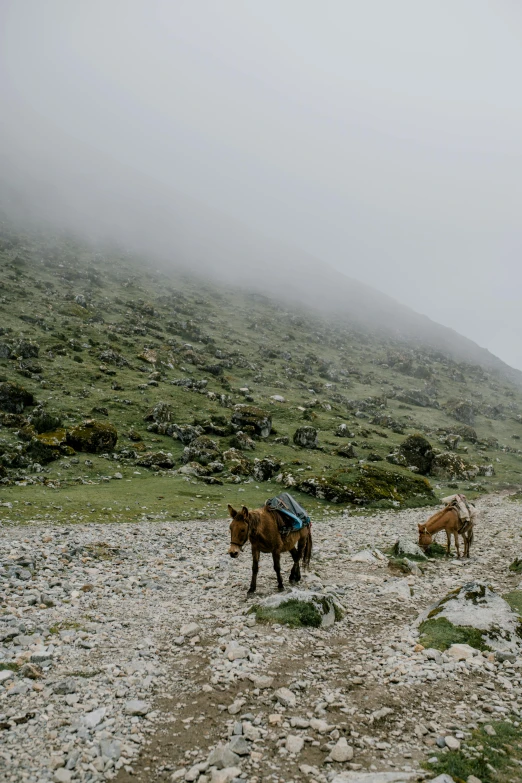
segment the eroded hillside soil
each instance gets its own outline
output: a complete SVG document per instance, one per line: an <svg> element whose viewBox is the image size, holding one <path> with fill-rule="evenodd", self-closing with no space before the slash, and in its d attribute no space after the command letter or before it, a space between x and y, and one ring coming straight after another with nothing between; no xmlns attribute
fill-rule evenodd
<svg viewBox="0 0 522 783"><path fill-rule="evenodd" d="M351 561L352 555L369 545L386 551L400 535L415 539L416 524L428 516L422 509L313 522L314 558L303 584L332 590L346 609L344 618L329 629L292 628L254 623L246 593L250 574L249 551L233 562L228 556L228 522L224 520L162 523L54 525L49 519L34 527L2 527L1 541L0 766L7 781L97 781L116 777L116 781L221 780L269 781L331 780L345 770L404 771L432 777L420 765L447 752L442 745L466 748L473 730L505 717L516 723L522 709L522 659L502 662L480 655L470 661L454 662L444 655L429 660L410 625L420 611L452 589L472 579L486 580L502 594L513 590L521 579L507 569L520 547L522 506L502 496L490 496L479 502L481 514L470 561L430 560L423 576L409 577L392 572L385 562L378 566ZM269 555L262 557L257 597L274 593L276 585ZM522 774L515 749L500 751L509 762L498 779L518 781ZM231 741L237 757L218 747ZM284 555L286 577L290 570L290 558ZM485 772L494 778L495 766Z"/></svg>

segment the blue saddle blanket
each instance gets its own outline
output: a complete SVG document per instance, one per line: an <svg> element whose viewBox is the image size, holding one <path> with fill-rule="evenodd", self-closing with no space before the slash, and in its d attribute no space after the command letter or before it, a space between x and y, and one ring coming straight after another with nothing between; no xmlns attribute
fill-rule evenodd
<svg viewBox="0 0 522 783"><path fill-rule="evenodd" d="M306 512L289 493L284 492L277 496L266 501L265 506L272 510L276 510L283 515L288 522L288 527L292 530L299 530L304 526L310 526L310 518Z"/></svg>

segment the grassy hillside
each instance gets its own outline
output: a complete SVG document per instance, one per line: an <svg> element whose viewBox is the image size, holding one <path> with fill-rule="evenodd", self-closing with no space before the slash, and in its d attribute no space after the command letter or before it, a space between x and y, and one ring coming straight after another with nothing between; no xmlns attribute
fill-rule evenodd
<svg viewBox="0 0 522 783"><path fill-rule="evenodd" d="M216 285L183 273L155 271L143 260L117 250L96 250L70 237L23 233L4 222L0 227L0 499L0 518L18 520L61 514L64 519L84 519L97 512L108 520L133 519L144 515L174 518L223 515L227 503L255 505L288 487L309 510L346 506L394 507L429 504L458 487L469 495L521 483L522 390L502 374L456 361L432 349L416 349L396 339L381 337L293 306L286 308L266 297ZM432 444L427 469L411 470L417 454L399 448L408 436L419 433ZM317 429L317 448L294 444L294 433L303 426ZM412 446L426 449L425 442L417 439ZM313 430L302 435L316 439Z"/></svg>

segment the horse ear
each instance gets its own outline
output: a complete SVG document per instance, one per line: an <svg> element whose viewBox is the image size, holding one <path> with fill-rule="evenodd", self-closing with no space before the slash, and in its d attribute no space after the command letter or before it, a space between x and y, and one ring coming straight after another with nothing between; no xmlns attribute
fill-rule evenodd
<svg viewBox="0 0 522 783"><path fill-rule="evenodd" d="M237 511L229 504L228 505L228 510L231 517L233 518L237 515Z"/></svg>
<svg viewBox="0 0 522 783"><path fill-rule="evenodd" d="M249 512L248 508L245 506L243 506L242 509L242 513L245 518L248 518Z"/></svg>

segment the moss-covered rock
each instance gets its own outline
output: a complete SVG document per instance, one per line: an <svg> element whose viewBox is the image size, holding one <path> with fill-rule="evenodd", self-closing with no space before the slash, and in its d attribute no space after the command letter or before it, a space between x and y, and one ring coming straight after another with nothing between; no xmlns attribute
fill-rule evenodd
<svg viewBox="0 0 522 783"><path fill-rule="evenodd" d="M21 339L12 345L11 354L11 358L15 357L17 358L24 359L37 358L39 354L39 344L30 340Z"/></svg>
<svg viewBox="0 0 522 783"><path fill-rule="evenodd" d="M335 451L338 456L349 458L356 458L357 454L354 447L352 443L348 443L341 446Z"/></svg>
<svg viewBox="0 0 522 783"><path fill-rule="evenodd" d="M453 431L461 437L465 441L472 443L477 443L478 437L476 430L472 427L466 424L462 424L453 428Z"/></svg>
<svg viewBox="0 0 522 783"><path fill-rule="evenodd" d="M388 455L387 459L390 463L413 469L423 475L429 475L435 458L435 453L429 440L420 434L414 434L407 437L395 451Z"/></svg>
<svg viewBox="0 0 522 783"><path fill-rule="evenodd" d="M329 627L342 618L344 611L340 603L330 594L313 592L305 590L292 589L290 593L271 595L252 607L250 612L254 614L259 622L284 624L293 627L309 626L314 627Z"/></svg>
<svg viewBox="0 0 522 783"><path fill-rule="evenodd" d="M458 421L471 427L474 423L475 419L475 409L472 402L468 400L449 399L446 404L445 407L449 414Z"/></svg>
<svg viewBox="0 0 522 783"><path fill-rule="evenodd" d="M61 428L62 424L62 419L60 415L54 412L45 409L41 407L36 407L28 418L29 423L35 430L38 434L49 433Z"/></svg>
<svg viewBox="0 0 522 783"><path fill-rule="evenodd" d="M120 367L128 366L129 364L128 360L124 356L117 352L111 349L103 350L99 355L99 359L106 364L109 364Z"/></svg>
<svg viewBox="0 0 522 783"><path fill-rule="evenodd" d="M53 461L68 453L69 449L73 454L74 452L67 442L67 434L65 428L58 428L55 430L39 434L31 439L26 448L26 454L34 461L43 464Z"/></svg>
<svg viewBox="0 0 522 783"><path fill-rule="evenodd" d="M136 464L143 467L152 468L173 469L175 462L172 455L160 450L156 452L146 452L139 458Z"/></svg>
<svg viewBox="0 0 522 783"><path fill-rule="evenodd" d="M243 451L256 450L256 443L247 433L242 431L238 431L230 440L231 446L236 449Z"/></svg>
<svg viewBox="0 0 522 783"><path fill-rule="evenodd" d="M298 428L295 432L293 438L293 442L298 446L302 448L313 449L318 448L318 432L316 428L311 426L304 426Z"/></svg>
<svg viewBox="0 0 522 783"><path fill-rule="evenodd" d="M87 420L67 432L67 443L77 451L92 453L100 453L113 451L117 442L118 436L116 428L110 422L102 422L95 420Z"/></svg>
<svg viewBox="0 0 522 783"><path fill-rule="evenodd" d="M254 433L259 437L264 438L268 437L272 429L272 419L271 414L256 406L243 404L239 404L235 406L231 419L231 423L236 429Z"/></svg>
<svg viewBox="0 0 522 783"><path fill-rule="evenodd" d="M414 476L409 476L385 470L372 465L363 465L352 471L339 471L331 476L308 477L299 482L298 489L310 495L336 503L351 503L357 505L365 505L387 501L392 505L400 506L407 501L418 499L419 506L435 500L432 488L426 478Z"/></svg>
<svg viewBox="0 0 522 783"><path fill-rule="evenodd" d="M442 478L452 479L450 480L463 479L470 480L477 476L479 472L478 466L470 464L459 455L453 452L448 452L444 453L437 453L434 458L431 470L431 475Z"/></svg>
<svg viewBox="0 0 522 783"><path fill-rule="evenodd" d="M253 473L254 478L258 481L268 481L276 474L280 467L281 462L273 458L267 457L260 460L256 459L254 460Z"/></svg>
<svg viewBox="0 0 522 783"><path fill-rule="evenodd" d="M405 403L419 407L431 407L438 406L432 398L427 394L419 390L406 390L396 395L396 399Z"/></svg>
<svg viewBox="0 0 522 783"><path fill-rule="evenodd" d="M0 410L8 413L21 414L25 408L35 404L35 400L33 394L20 385L12 382L4 382L0 384Z"/></svg>
<svg viewBox="0 0 522 783"><path fill-rule="evenodd" d="M216 442L207 436L202 435L195 439L184 449L182 457L185 463L193 461L197 462L203 465L207 465L211 462L221 460L221 453Z"/></svg>
<svg viewBox="0 0 522 783"><path fill-rule="evenodd" d="M421 643L425 646L432 646L442 650L456 643L466 643L478 649L488 649L518 653L522 648L522 620L509 604L487 584L480 582L469 582L461 587L454 589L420 615L416 622L421 636Z"/></svg>

